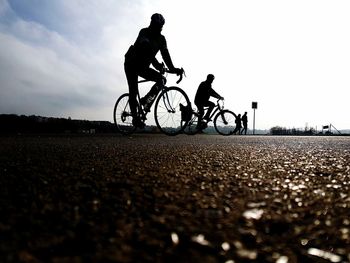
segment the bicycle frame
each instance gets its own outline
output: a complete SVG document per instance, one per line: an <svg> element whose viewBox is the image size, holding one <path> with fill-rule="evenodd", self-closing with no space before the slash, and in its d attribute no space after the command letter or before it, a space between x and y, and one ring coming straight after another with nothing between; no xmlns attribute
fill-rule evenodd
<svg viewBox="0 0 350 263"><path fill-rule="evenodd" d="M137 112L142 121L144 121L148 118L146 118L147 112L144 111L140 102L140 93L138 88L137 95ZM138 83L152 82L150 81L152 80L140 79L142 80L138 80ZM123 114L127 114L127 111L125 111L126 108L129 107L129 103L131 102L128 102L125 106L124 110ZM163 85L158 95L157 96L163 91L166 87L167 86ZM132 116L130 112L128 115L122 116L122 118L125 118L129 116Z"/></svg>
<svg viewBox="0 0 350 263"><path fill-rule="evenodd" d="M183 132L189 135L193 135L201 131L202 131L208 127L208 122L212 121L214 128L219 134L224 135L232 135L235 128L235 120L237 117L235 113L229 110L224 108L224 104L222 101L222 105L219 101L222 99L218 99L209 117L209 119L205 119L199 120L199 111L192 109L192 115L186 127ZM209 107L208 106L204 108L203 115L208 113L207 111Z"/></svg>
<svg viewBox="0 0 350 263"><path fill-rule="evenodd" d="M146 119L147 112L145 112L140 103L140 97L139 88L137 94L138 104L138 113L142 115L140 116L143 121L147 120ZM168 94L166 92L166 102L164 96L163 98L164 104L166 108L169 113L174 113L175 111L170 102ZM165 89L167 89L167 86L165 85L166 81L166 76L164 80L163 78L163 85L161 86L157 96L156 96L155 100L159 95L163 94ZM185 72L182 68L182 74L180 74L179 78L176 82L177 84L181 82L184 75L185 76L186 76ZM168 69L164 67L162 71L160 71L162 75L165 73L170 73L172 72ZM140 79L142 80L138 80L138 84L139 83L151 82L153 80Z"/></svg>
<svg viewBox="0 0 350 263"><path fill-rule="evenodd" d="M138 88L137 95L137 113L141 116L139 116L143 122L144 121L148 118L146 118L147 112L144 111L140 102L140 93ZM138 83L141 83L150 82L150 80L139 80Z"/></svg>
<svg viewBox="0 0 350 263"><path fill-rule="evenodd" d="M145 112L145 111L142 106L140 102L140 93L138 88L137 95L137 107L139 116L144 122L147 119L146 116L148 112ZM156 95L155 101L159 94L160 94L164 93L163 92L167 87L166 88L165 83L162 84L164 85L161 86L157 96ZM151 80L142 79L137 82L139 83L152 82L152 80ZM167 98L168 103L163 103L166 105L170 105L168 96L166 96ZM157 83L153 84L156 85L156 84ZM164 82L166 81L162 81Z"/></svg>
<svg viewBox="0 0 350 263"><path fill-rule="evenodd" d="M222 111L224 107L223 104L221 107L219 104L220 99L218 99L214 108L209 117L209 119L211 119L212 120L215 115L219 112L223 112ZM193 111L193 114L197 115L198 117L199 115L198 111ZM204 108L204 112L203 117L205 114L205 113L208 109L208 107L206 107Z"/></svg>

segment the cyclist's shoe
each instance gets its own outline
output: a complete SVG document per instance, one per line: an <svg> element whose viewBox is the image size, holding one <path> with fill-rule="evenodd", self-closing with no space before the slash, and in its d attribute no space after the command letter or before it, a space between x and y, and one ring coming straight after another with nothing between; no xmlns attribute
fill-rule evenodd
<svg viewBox="0 0 350 263"><path fill-rule="evenodd" d="M140 98L140 102L142 106L143 105L146 103L146 99L147 98L144 97Z"/></svg>
<svg viewBox="0 0 350 263"><path fill-rule="evenodd" d="M147 102L146 96L141 98L140 99L140 103L143 107Z"/></svg>
<svg viewBox="0 0 350 263"><path fill-rule="evenodd" d="M146 112L150 112L150 109L151 107L147 102L144 106L144 111Z"/></svg>
<svg viewBox="0 0 350 263"><path fill-rule="evenodd" d="M144 97L140 99L140 102L143 107L145 112L150 112L150 107L151 109L149 102L148 104L147 99L148 98Z"/></svg>
<svg viewBox="0 0 350 263"><path fill-rule="evenodd" d="M145 127L145 123L140 120L141 119L135 118L134 118L132 122L133 125L138 128L142 128L141 129Z"/></svg>
<svg viewBox="0 0 350 263"><path fill-rule="evenodd" d="M202 121L201 123L198 123L197 128L199 131L203 130L207 128L207 123Z"/></svg>

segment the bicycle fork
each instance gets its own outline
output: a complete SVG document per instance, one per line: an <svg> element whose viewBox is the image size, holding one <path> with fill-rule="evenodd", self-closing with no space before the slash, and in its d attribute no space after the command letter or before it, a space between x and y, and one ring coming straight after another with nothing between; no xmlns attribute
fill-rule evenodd
<svg viewBox="0 0 350 263"><path fill-rule="evenodd" d="M223 111L220 112L220 113L222 120L225 125L229 124L228 123L225 118Z"/></svg>
<svg viewBox="0 0 350 263"><path fill-rule="evenodd" d="M163 102L165 106L166 110L167 108L168 113L175 113L175 109L173 107L170 102L168 93L167 92L163 92L163 94L161 94L162 98L163 98Z"/></svg>

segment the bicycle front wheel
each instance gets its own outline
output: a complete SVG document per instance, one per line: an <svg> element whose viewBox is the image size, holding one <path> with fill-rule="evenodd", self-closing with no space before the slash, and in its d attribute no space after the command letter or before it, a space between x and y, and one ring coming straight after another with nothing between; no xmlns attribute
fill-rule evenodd
<svg viewBox="0 0 350 263"><path fill-rule="evenodd" d="M235 129L236 125L235 123L236 115L232 111L226 110L222 110L215 116L214 121L214 125L215 129L219 134L224 135L231 135Z"/></svg>
<svg viewBox="0 0 350 263"><path fill-rule="evenodd" d="M164 134L173 136L181 133L186 126L189 121L182 119L181 109L184 107L191 107L190 101L186 93L181 89L177 87L168 87L159 95L156 101L154 112L155 121L157 126Z"/></svg>
<svg viewBox="0 0 350 263"><path fill-rule="evenodd" d="M127 135L133 133L136 129L132 122L133 118L131 112L129 101L129 95L130 94L126 93L119 97L115 105L113 114L114 120L114 122L119 132L125 135Z"/></svg>

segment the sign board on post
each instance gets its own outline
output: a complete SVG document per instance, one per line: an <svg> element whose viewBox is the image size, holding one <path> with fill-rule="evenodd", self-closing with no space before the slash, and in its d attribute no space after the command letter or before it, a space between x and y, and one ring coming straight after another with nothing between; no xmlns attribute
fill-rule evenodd
<svg viewBox="0 0 350 263"><path fill-rule="evenodd" d="M257 109L258 103L256 102L252 102L252 109L254 109L253 122L253 134L255 134L255 109Z"/></svg>

